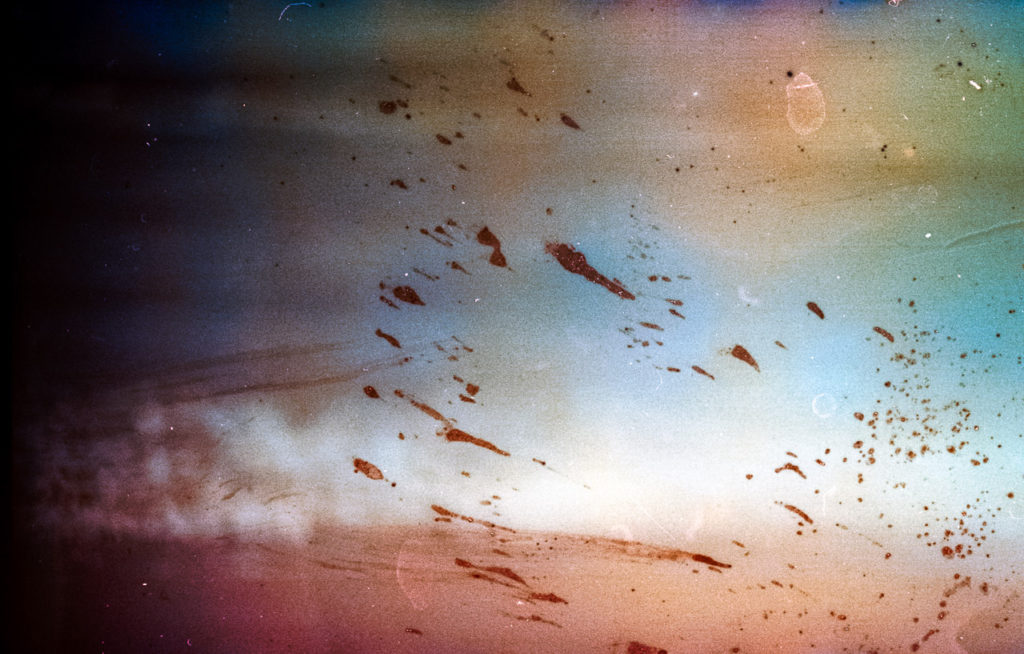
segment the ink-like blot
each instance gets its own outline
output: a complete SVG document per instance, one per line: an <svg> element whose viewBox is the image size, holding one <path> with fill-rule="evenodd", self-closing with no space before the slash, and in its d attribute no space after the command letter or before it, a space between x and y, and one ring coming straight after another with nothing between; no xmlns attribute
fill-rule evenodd
<svg viewBox="0 0 1024 654"><path fill-rule="evenodd" d="M362 473L372 480L383 480L383 475L379 468L373 464L360 458L353 458L354 471Z"/></svg>
<svg viewBox="0 0 1024 654"><path fill-rule="evenodd" d="M635 300L635 296L623 287L619 280L611 280L601 274L588 263L585 255L577 251L570 245L562 243L547 243L544 250L554 256L564 269L572 273L583 276L587 280L602 286L624 299Z"/></svg>
<svg viewBox="0 0 1024 654"><path fill-rule="evenodd" d="M737 344L730 352L732 356L744 362L753 367L756 371L760 371L757 362L743 346Z"/></svg>
<svg viewBox="0 0 1024 654"><path fill-rule="evenodd" d="M790 126L798 135L807 136L818 130L823 125L825 118L825 104L823 95L817 84L806 73L800 73L786 86L787 102L787 120Z"/></svg>
<svg viewBox="0 0 1024 654"><path fill-rule="evenodd" d="M400 286L393 289L393 293L396 298L402 301L410 304L423 306L424 302L420 298L415 290L409 286Z"/></svg>
<svg viewBox="0 0 1024 654"><path fill-rule="evenodd" d="M491 247L493 251L490 257L489 262L493 265L499 267L506 267L507 263L506 259L501 251L501 245L499 240L485 225L478 233L476 237L477 242L486 247Z"/></svg>

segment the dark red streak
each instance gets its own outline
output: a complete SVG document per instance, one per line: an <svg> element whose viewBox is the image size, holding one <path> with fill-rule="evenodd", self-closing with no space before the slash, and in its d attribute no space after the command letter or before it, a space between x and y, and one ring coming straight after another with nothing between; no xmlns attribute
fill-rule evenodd
<svg viewBox="0 0 1024 654"><path fill-rule="evenodd" d="M566 114L562 113L561 116L561 120L565 125L569 127L577 130L581 129L580 127L571 117Z"/></svg>
<svg viewBox="0 0 1024 654"><path fill-rule="evenodd" d="M386 340L391 345L396 348L401 348L400 342L394 337L384 332L380 329L376 329L375 335Z"/></svg>
<svg viewBox="0 0 1024 654"><path fill-rule="evenodd" d="M485 440L477 438L461 430L451 427L449 427L444 430L443 434L446 440L450 442L466 442L492 451L503 456L511 456L508 452L502 450L491 443Z"/></svg>
<svg viewBox="0 0 1024 654"><path fill-rule="evenodd" d="M714 376L698 366L695 365L691 367L694 371L713 380L716 378Z"/></svg>
<svg viewBox="0 0 1024 654"><path fill-rule="evenodd" d="M623 287L599 273L588 263L584 254L575 250L572 246L562 243L547 243L544 250L554 256L563 268L572 273L583 276L587 280L602 286L623 299L635 300L635 296Z"/></svg>
<svg viewBox="0 0 1024 654"><path fill-rule="evenodd" d="M696 562L703 563L708 565L717 567L722 568L731 568L731 565L719 562L708 556L700 554L692 554L691 558Z"/></svg>
<svg viewBox="0 0 1024 654"><path fill-rule="evenodd" d="M568 604L568 602L553 593L548 593L544 594L535 592L530 594L529 599L534 599L556 603L561 603Z"/></svg>
<svg viewBox="0 0 1024 654"><path fill-rule="evenodd" d="M775 473L779 473L785 470L790 470L796 472L800 476L806 480L806 476L799 467L793 463L787 462L786 464L780 467L775 469Z"/></svg>
<svg viewBox="0 0 1024 654"><path fill-rule="evenodd" d="M783 504L779 503L785 508L793 512L805 520L809 524L813 524L813 520L804 512L798 508L792 505L788 504Z"/></svg>
<svg viewBox="0 0 1024 654"><path fill-rule="evenodd" d="M874 331L884 337L891 342L894 342L894 338L892 334L886 330L880 327L876 326L872 328Z"/></svg>

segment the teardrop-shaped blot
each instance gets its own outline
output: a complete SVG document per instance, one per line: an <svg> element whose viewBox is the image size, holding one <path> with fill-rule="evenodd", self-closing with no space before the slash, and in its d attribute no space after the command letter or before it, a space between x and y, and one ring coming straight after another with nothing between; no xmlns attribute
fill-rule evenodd
<svg viewBox="0 0 1024 654"><path fill-rule="evenodd" d="M786 87L788 105L786 117L791 128L799 135L806 136L818 130L824 122L826 113L823 94L817 84L807 74L800 72Z"/></svg>

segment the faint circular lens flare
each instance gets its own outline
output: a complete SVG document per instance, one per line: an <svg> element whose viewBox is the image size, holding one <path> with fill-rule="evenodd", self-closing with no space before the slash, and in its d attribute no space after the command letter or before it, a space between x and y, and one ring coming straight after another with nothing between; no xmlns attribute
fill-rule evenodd
<svg viewBox="0 0 1024 654"><path fill-rule="evenodd" d="M834 396L828 393L820 393L813 398L812 403L812 409L815 414L822 418L827 418L835 415L837 408L837 401Z"/></svg>

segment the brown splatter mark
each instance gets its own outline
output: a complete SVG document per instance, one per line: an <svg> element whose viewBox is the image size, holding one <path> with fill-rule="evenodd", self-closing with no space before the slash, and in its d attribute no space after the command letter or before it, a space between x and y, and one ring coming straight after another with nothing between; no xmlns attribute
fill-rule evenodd
<svg viewBox="0 0 1024 654"><path fill-rule="evenodd" d="M806 476L798 466L790 462L788 462L773 471L776 473L786 470L790 470L795 472L804 479L808 478Z"/></svg>
<svg viewBox="0 0 1024 654"><path fill-rule="evenodd" d="M856 412L852 415L859 421L863 421L865 415L861 412Z"/></svg>
<svg viewBox="0 0 1024 654"><path fill-rule="evenodd" d="M699 366L694 365L691 366L692 370L713 380L716 378L712 375Z"/></svg>
<svg viewBox="0 0 1024 654"><path fill-rule="evenodd" d="M424 228L420 228L419 232L424 235L427 236L436 242L443 245L447 247L453 247L453 243L447 240L443 239L439 237L434 233ZM447 236L443 229L435 230Z"/></svg>
<svg viewBox="0 0 1024 654"><path fill-rule="evenodd" d="M412 627L406 627L404 632L417 635L423 635L422 631L416 628Z"/></svg>
<svg viewBox="0 0 1024 654"><path fill-rule="evenodd" d="M354 458L353 463L355 468L355 472L361 472L369 478L375 480L383 480L383 473L374 464L359 458Z"/></svg>
<svg viewBox="0 0 1024 654"><path fill-rule="evenodd" d="M454 270L460 271L466 274L469 274L467 270L460 264L456 261L449 261L447 263L450 268Z"/></svg>
<svg viewBox="0 0 1024 654"><path fill-rule="evenodd" d="M389 344L396 348L401 348L400 342L395 337L384 332L378 328L375 333L375 335L386 340Z"/></svg>
<svg viewBox="0 0 1024 654"><path fill-rule="evenodd" d="M475 395L479 392L480 388L477 384L467 383L465 389L466 387L466 392L470 395Z"/></svg>
<svg viewBox="0 0 1024 654"><path fill-rule="evenodd" d="M444 508L438 505L431 505L431 509L440 515L444 517L448 517L450 518L455 517L459 517L459 515Z"/></svg>
<svg viewBox="0 0 1024 654"><path fill-rule="evenodd" d="M790 511L798 515L809 524L813 524L813 520L803 511L797 507L793 505L789 504L785 504L781 502L777 502L775 503Z"/></svg>
<svg viewBox="0 0 1024 654"><path fill-rule="evenodd" d="M670 307L669 312L670 313L678 317L685 320L685 316L680 313L675 309Z"/></svg>
<svg viewBox="0 0 1024 654"><path fill-rule="evenodd" d="M677 373L681 372L681 369L674 367L668 366L670 367L666 367L666 371Z"/></svg>
<svg viewBox="0 0 1024 654"><path fill-rule="evenodd" d="M489 263L498 267L506 267L507 263L505 257L501 251L501 244L497 237L485 225L478 233L476 237L477 242L486 247L491 247L493 251L489 259Z"/></svg>
<svg viewBox="0 0 1024 654"><path fill-rule="evenodd" d="M577 130L581 129L574 119L563 112L560 116L562 123L569 127Z"/></svg>
<svg viewBox="0 0 1024 654"><path fill-rule="evenodd" d="M784 344L777 340L774 343L779 347L783 349L788 349Z"/></svg>
<svg viewBox="0 0 1024 654"><path fill-rule="evenodd" d="M882 336L891 342L894 342L894 338L892 334L886 330L879 326L875 326L872 331L874 331Z"/></svg>
<svg viewBox="0 0 1024 654"><path fill-rule="evenodd" d="M553 593L543 593L535 592L530 594L529 599L533 599L555 603L560 603L569 604L566 600Z"/></svg>
<svg viewBox="0 0 1024 654"><path fill-rule="evenodd" d="M379 111L384 114L391 114L395 112L397 108L397 104L393 101L387 100L383 100L379 102Z"/></svg>
<svg viewBox="0 0 1024 654"><path fill-rule="evenodd" d="M674 306L681 306L684 304L682 300L665 298L666 301Z"/></svg>
<svg viewBox="0 0 1024 654"><path fill-rule="evenodd" d="M441 134L436 134L436 139L442 144L447 145L451 145L452 141L443 135Z"/></svg>
<svg viewBox="0 0 1024 654"><path fill-rule="evenodd" d="M818 305L814 302L808 302L806 306L810 311L816 315L821 319L824 320L825 317L823 312Z"/></svg>
<svg viewBox="0 0 1024 654"><path fill-rule="evenodd" d="M702 554L692 554L691 557L693 561L720 568L731 568L730 564L721 563L710 557Z"/></svg>
<svg viewBox="0 0 1024 654"><path fill-rule="evenodd" d="M533 614L529 616L513 616L509 614L505 614L507 615L521 621L527 621L538 622L550 625L558 628L562 628L562 626L554 621L548 620L539 615Z"/></svg>
<svg viewBox="0 0 1024 654"><path fill-rule="evenodd" d="M560 243L547 243L544 250L553 256L563 268L572 273L580 275L586 279L603 287L624 299L635 300L635 296L618 283L611 280L599 273L588 263L584 254L575 250L571 245Z"/></svg>
<svg viewBox="0 0 1024 654"><path fill-rule="evenodd" d="M402 179L394 179L390 181L390 186L395 186L402 189L408 189L407 185L406 185Z"/></svg>
<svg viewBox="0 0 1024 654"><path fill-rule="evenodd" d="M627 647L627 654L667 654L667 650L644 644L637 641L631 641Z"/></svg>
<svg viewBox="0 0 1024 654"><path fill-rule="evenodd" d="M401 301L415 305L426 306L413 288L409 286L400 286L393 289L394 296Z"/></svg>
<svg viewBox="0 0 1024 654"><path fill-rule="evenodd" d="M416 273L432 281L436 281L440 279L440 275L433 275L417 268L415 266L412 270Z"/></svg>
<svg viewBox="0 0 1024 654"><path fill-rule="evenodd" d="M414 406L432 418L438 421L448 423L447 419L442 414L426 404L415 400L411 398L407 398L404 392L400 389L396 389L393 394L402 399L406 399Z"/></svg>
<svg viewBox="0 0 1024 654"><path fill-rule="evenodd" d="M443 432L445 439L450 442L466 442L492 451L503 456L511 456L508 452L504 451L487 441L473 436L459 429L452 427L447 427Z"/></svg>
<svg viewBox="0 0 1024 654"><path fill-rule="evenodd" d="M759 372L759 367L756 361L744 347L738 344L733 347L730 354L734 357L746 363L751 366L757 371Z"/></svg>
<svg viewBox="0 0 1024 654"><path fill-rule="evenodd" d="M363 392L371 399L379 399L379 394L375 388L371 385L368 385L363 388Z"/></svg>
<svg viewBox="0 0 1024 654"><path fill-rule="evenodd" d="M506 86L509 90L529 96L532 95L526 91L514 76L506 83Z"/></svg>
<svg viewBox="0 0 1024 654"><path fill-rule="evenodd" d="M476 403L475 399L464 394L459 393L459 399L464 402L469 403Z"/></svg>
<svg viewBox="0 0 1024 654"><path fill-rule="evenodd" d="M393 74L389 74L389 80L393 82L397 83L403 86L408 89L412 89L414 87L409 83L404 81Z"/></svg>
<svg viewBox="0 0 1024 654"><path fill-rule="evenodd" d="M640 322L639 324L644 327L655 330L660 331L664 331L664 329L658 325L654 323L646 322Z"/></svg>
<svg viewBox="0 0 1024 654"><path fill-rule="evenodd" d="M530 586L520 576L508 567L496 566L477 566L468 561L458 558L455 559L456 564L462 567L466 567L476 569L501 575L518 583L524 586Z"/></svg>

